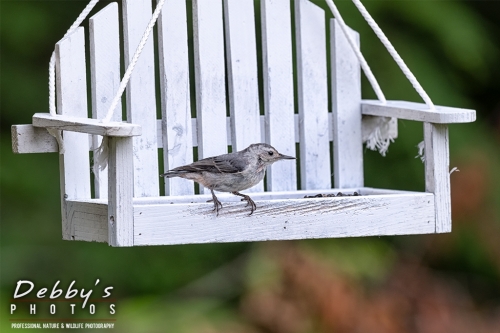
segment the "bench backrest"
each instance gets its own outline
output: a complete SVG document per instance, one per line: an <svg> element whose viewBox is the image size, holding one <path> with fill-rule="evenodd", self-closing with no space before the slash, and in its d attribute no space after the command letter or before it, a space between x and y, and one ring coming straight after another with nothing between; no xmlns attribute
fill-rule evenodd
<svg viewBox="0 0 500 333"><path fill-rule="evenodd" d="M134 138L134 197L152 197L160 195L158 148L162 148L164 170L192 162L196 146L198 158L226 153L229 145L233 151L244 149L251 143L267 142L285 154L299 157L299 176L295 163L276 163L267 171L267 191L293 191L297 189L321 189L363 186L363 172L361 129L361 112L360 65L335 20L327 21L324 10L306 0L296 0L292 9L289 0L260 0L260 8L255 8L253 0L194 0L190 2L167 0L158 21L158 60L156 65L152 35L143 51L126 90L126 121L142 125L142 136ZM103 118L119 85L120 77L120 42L118 5L113 2L90 19L90 53L92 112L93 118ZM58 108L62 113L77 109L85 117L87 110L85 88L84 30L80 28L75 33L58 43L57 78ZM124 0L122 4L124 61L126 67L133 55L152 13L151 0ZM195 193L193 183L179 178L166 179L165 190L166 195L187 195ZM67 176L78 175L78 179L68 187L91 182L88 163L65 165ZM79 145L65 147L83 160L88 157L88 149ZM96 197L107 198L107 183L104 176L96 186ZM121 119L121 107L115 111L114 120ZM85 189L76 196L90 196L90 189ZM260 184L253 191L263 191L264 185Z"/></svg>

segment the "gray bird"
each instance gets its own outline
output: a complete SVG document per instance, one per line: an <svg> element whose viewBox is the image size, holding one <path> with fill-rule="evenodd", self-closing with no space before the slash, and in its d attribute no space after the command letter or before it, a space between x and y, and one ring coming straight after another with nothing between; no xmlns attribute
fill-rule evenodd
<svg viewBox="0 0 500 333"><path fill-rule="evenodd" d="M217 214L222 207L221 203L215 195L214 190L222 192L229 192L235 195L240 196L251 206L250 216L256 208L255 202L247 195L238 192L252 187L257 184L264 178L266 167L280 160L287 159L295 159L295 157L288 156L281 154L274 148L268 144L260 143L251 145L245 149L237 152L202 159L191 164L175 168L159 176L170 178L175 177L179 177L195 181L210 189L214 204L214 210Z"/></svg>

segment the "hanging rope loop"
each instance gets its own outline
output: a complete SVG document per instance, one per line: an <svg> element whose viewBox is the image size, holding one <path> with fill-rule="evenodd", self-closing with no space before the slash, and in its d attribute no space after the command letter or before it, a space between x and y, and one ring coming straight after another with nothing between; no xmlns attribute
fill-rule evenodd
<svg viewBox="0 0 500 333"><path fill-rule="evenodd" d="M410 70L392 44L375 21L372 17L368 12L360 0L352 0L356 7L357 7L361 14L385 47L394 60L400 68L406 77L423 100L426 103L430 110L435 110L435 106L428 95L423 88L414 75Z"/></svg>
<svg viewBox="0 0 500 333"><path fill-rule="evenodd" d="M379 101L385 104L386 103L386 99L378 83L369 66L356 43L352 37L349 33L348 28L346 24L336 6L332 0L327 0L327 4L332 12L334 16L337 20L346 38L359 61L362 68L376 95Z"/></svg>
<svg viewBox="0 0 500 333"><path fill-rule="evenodd" d="M355 5L365 20L380 40L403 73L426 104L430 110L434 110L435 106L428 95L401 57L392 44L372 17L368 12L360 0L352 0ZM334 16L338 21L351 47L355 53L368 79L378 98L383 103L387 102L379 86L363 56L356 45L353 39L348 32L347 27L338 10L332 0L326 0Z"/></svg>
<svg viewBox="0 0 500 333"><path fill-rule="evenodd" d="M106 123L110 121L125 89L129 81L135 66L157 20L164 4L165 0L159 0L150 21L145 31L123 78L105 117L100 121ZM52 116L56 116L57 112L56 108L55 93L55 50L51 56L49 64L49 111ZM102 169L106 168L108 158L107 141L106 136L101 142L100 146L95 150L93 170L97 168ZM99 0L91 0L65 34L63 38L65 38L76 30L94 7ZM64 154L64 147L61 131L48 131L51 135L55 136L59 144L59 153Z"/></svg>
<svg viewBox="0 0 500 333"><path fill-rule="evenodd" d="M49 63L49 111L52 116L56 116L57 113L55 95L55 49L51 55ZM88 15L93 8L99 0L91 0L89 3L80 14L73 24L72 24L63 37L64 38L73 33ZM48 129L48 133L56 138L59 148L59 154L64 154L65 150L64 146L64 142L61 130Z"/></svg>
<svg viewBox="0 0 500 333"><path fill-rule="evenodd" d="M120 85L110 106L105 117L102 120L103 124L109 122L113 115L115 109L118 104L123 93L130 79L132 73L142 51L147 42L151 32L155 24L164 4L165 0L160 0L157 5L150 21L145 31L130 63L128 66L123 78L122 79Z"/></svg>
<svg viewBox="0 0 500 333"><path fill-rule="evenodd" d="M52 116L54 116L58 113L56 112L55 91L55 52L54 50L50 58L49 67L49 111ZM93 8L97 4L99 0L91 0L89 3L80 14L73 24L72 24L63 37L63 39L75 31L85 19Z"/></svg>
<svg viewBox="0 0 500 333"><path fill-rule="evenodd" d="M105 117L101 121L102 123L106 123L110 121L125 89L131 77L133 71L142 51L146 44L164 4L165 0L159 0L150 21L133 56L121 81L119 87L109 108ZM93 170L95 175L97 170L97 169L102 170L106 168L108 161L108 151L107 147L108 141L107 137L104 137L99 146L94 152L94 159Z"/></svg>

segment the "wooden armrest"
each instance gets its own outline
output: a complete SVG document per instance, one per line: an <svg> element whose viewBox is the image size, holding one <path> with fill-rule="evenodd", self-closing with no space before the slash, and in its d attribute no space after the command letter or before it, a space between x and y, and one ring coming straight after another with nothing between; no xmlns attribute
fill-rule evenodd
<svg viewBox="0 0 500 333"><path fill-rule="evenodd" d="M429 110L427 104L402 101L388 101L384 104L377 100L363 100L361 104L362 114L375 116L392 117L402 119L442 124L463 123L475 122L476 118L476 110L439 106L436 106L436 110Z"/></svg>
<svg viewBox="0 0 500 333"><path fill-rule="evenodd" d="M98 119L94 119L59 115L53 116L47 113L36 113L33 117L33 127L39 127L50 128L68 131L85 133L106 136L123 137L138 136L142 134L141 126L135 124L120 122L113 122L103 123Z"/></svg>

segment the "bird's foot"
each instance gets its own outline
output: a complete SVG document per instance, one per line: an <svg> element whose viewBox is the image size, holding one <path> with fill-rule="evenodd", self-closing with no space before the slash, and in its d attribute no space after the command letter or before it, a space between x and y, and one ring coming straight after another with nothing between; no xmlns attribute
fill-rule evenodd
<svg viewBox="0 0 500 333"><path fill-rule="evenodd" d="M241 200L242 201L247 201L247 205L245 207L249 206L250 204L251 208L251 212L247 215L249 216L253 214L253 213L256 209L256 205L254 201L247 195L242 194L238 192L232 192L232 194L237 195L243 197Z"/></svg>
<svg viewBox="0 0 500 333"><path fill-rule="evenodd" d="M214 201L214 207L213 211L216 212L217 217L219 213L219 210L223 207L221 202L217 199L216 200L212 200L210 201Z"/></svg>
<svg viewBox="0 0 500 333"><path fill-rule="evenodd" d="M212 211L216 212L216 216L218 216L219 212L219 210L223 208L222 204L215 195L212 190L212 197L214 197L206 202L214 202L214 209Z"/></svg>

